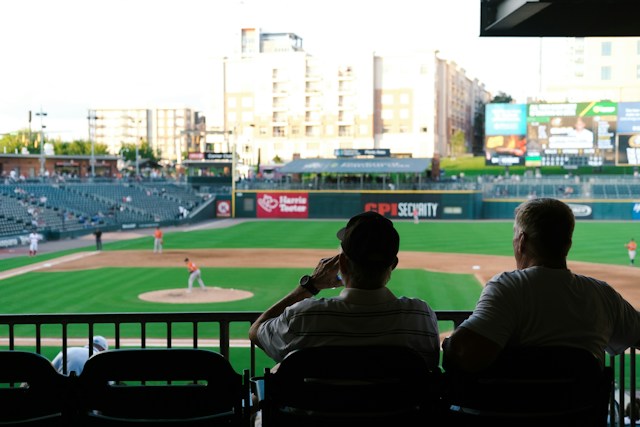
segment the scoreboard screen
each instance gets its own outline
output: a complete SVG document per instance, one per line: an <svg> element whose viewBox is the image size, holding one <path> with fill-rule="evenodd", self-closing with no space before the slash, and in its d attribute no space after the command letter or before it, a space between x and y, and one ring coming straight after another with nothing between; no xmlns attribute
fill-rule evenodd
<svg viewBox="0 0 640 427"><path fill-rule="evenodd" d="M618 104L606 101L600 102L517 104L486 104L486 124L485 149L487 165L497 165L519 164L527 166L560 166L571 169L583 166L596 166L622 164L620 160L628 161L628 152L622 153L618 144ZM640 135L640 102L630 109L629 115L637 114L637 121L634 125ZM505 151L519 160L504 159ZM518 123L518 127L505 125L505 123ZM632 148L636 140L631 140L630 144L624 142Z"/></svg>

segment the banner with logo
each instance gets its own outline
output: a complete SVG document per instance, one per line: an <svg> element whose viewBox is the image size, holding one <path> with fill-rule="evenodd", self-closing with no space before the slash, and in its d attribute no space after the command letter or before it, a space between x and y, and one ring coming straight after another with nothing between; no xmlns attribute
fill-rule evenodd
<svg viewBox="0 0 640 427"><path fill-rule="evenodd" d="M583 219L593 219L593 210L591 206L586 204L582 204L568 203L568 205L571 209L576 219L576 220Z"/></svg>
<svg viewBox="0 0 640 427"><path fill-rule="evenodd" d="M308 193L284 193L258 192L256 202L257 207L256 212L258 218L308 218L309 206L309 200Z"/></svg>
<svg viewBox="0 0 640 427"><path fill-rule="evenodd" d="M632 219L635 220L640 220L640 203L634 203L632 207Z"/></svg>
<svg viewBox="0 0 640 427"><path fill-rule="evenodd" d="M231 200L217 200L216 203L216 217L221 218L227 217L231 217Z"/></svg>
<svg viewBox="0 0 640 427"><path fill-rule="evenodd" d="M436 219L442 217L443 208L440 195L434 194L427 195L421 194L416 195L408 194L363 194L361 199L362 201L363 211L375 211L382 215L391 219L412 219L414 214L414 210L417 210L419 219Z"/></svg>

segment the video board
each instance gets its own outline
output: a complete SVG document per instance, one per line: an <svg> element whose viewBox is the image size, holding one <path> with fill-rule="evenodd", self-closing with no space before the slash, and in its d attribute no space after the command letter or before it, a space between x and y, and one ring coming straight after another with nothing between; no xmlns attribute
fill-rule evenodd
<svg viewBox="0 0 640 427"><path fill-rule="evenodd" d="M640 165L640 102L618 103L618 141L616 153L616 165Z"/></svg>
<svg viewBox="0 0 640 427"><path fill-rule="evenodd" d="M619 164L620 153L618 148L617 127L619 119L617 103L606 101L594 102L522 104L488 104L485 117L486 125L485 148L487 165L501 165L516 164L528 166L560 166L571 169L581 166L596 166ZM507 105L512 106L506 110L514 114L517 110L520 115L517 122L526 124L524 131L521 125L515 135L514 129L504 125L505 118L503 113ZM628 123L633 123L632 117L637 113L637 121L632 125L637 127L640 134L640 103L628 107ZM510 150L510 156L518 157L518 162L513 158L505 158L504 152ZM506 146L499 146L498 137L502 137ZM511 123L516 122L516 118L510 118ZM640 135L637 146L640 148ZM632 146L636 141L630 139ZM640 150L637 157L640 159ZM521 134L525 135L520 139Z"/></svg>

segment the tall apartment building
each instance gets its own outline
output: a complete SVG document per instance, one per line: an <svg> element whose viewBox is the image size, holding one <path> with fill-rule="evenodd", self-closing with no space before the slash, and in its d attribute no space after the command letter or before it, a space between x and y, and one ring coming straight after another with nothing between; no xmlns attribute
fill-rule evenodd
<svg viewBox="0 0 640 427"><path fill-rule="evenodd" d="M549 102L571 102L609 100L617 102L640 101L640 37L594 37L592 38L573 38L554 40L554 45L543 46L543 57L541 70L542 88L541 98Z"/></svg>
<svg viewBox="0 0 640 427"><path fill-rule="evenodd" d="M160 158L167 162L181 163L183 153L191 151L203 151L199 144L198 133L194 132L197 113L188 108L158 108L156 109L97 109L89 110L89 136L97 143L106 145L110 154L118 154L124 144L141 144L148 141L153 150L160 153Z"/></svg>
<svg viewBox="0 0 640 427"><path fill-rule="evenodd" d="M451 135L460 128L470 142L473 136L472 125L479 98L484 102L489 96L482 84L465 76L464 70L437 57L437 52L386 55L370 53L354 53L345 58L323 58L313 56L303 50L301 37L290 33L262 33L257 28L242 29L237 55L223 59L223 97L218 98L224 105L216 110L224 111L224 129L234 135L242 161L246 164L267 163L279 158L285 161L295 158L333 157L336 149L386 148L395 156L431 157L437 152L447 155Z"/></svg>

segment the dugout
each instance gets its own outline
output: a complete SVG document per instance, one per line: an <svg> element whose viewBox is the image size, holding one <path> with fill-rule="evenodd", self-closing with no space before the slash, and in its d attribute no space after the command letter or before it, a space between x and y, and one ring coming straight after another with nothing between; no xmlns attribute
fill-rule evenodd
<svg viewBox="0 0 640 427"><path fill-rule="evenodd" d="M353 158L319 159L296 159L280 168L279 173L290 175L293 182L302 182L307 188L318 190L322 188L333 187L338 190L347 189L375 189L384 190L406 188L420 188L421 183L429 177L432 158L388 158Z"/></svg>

